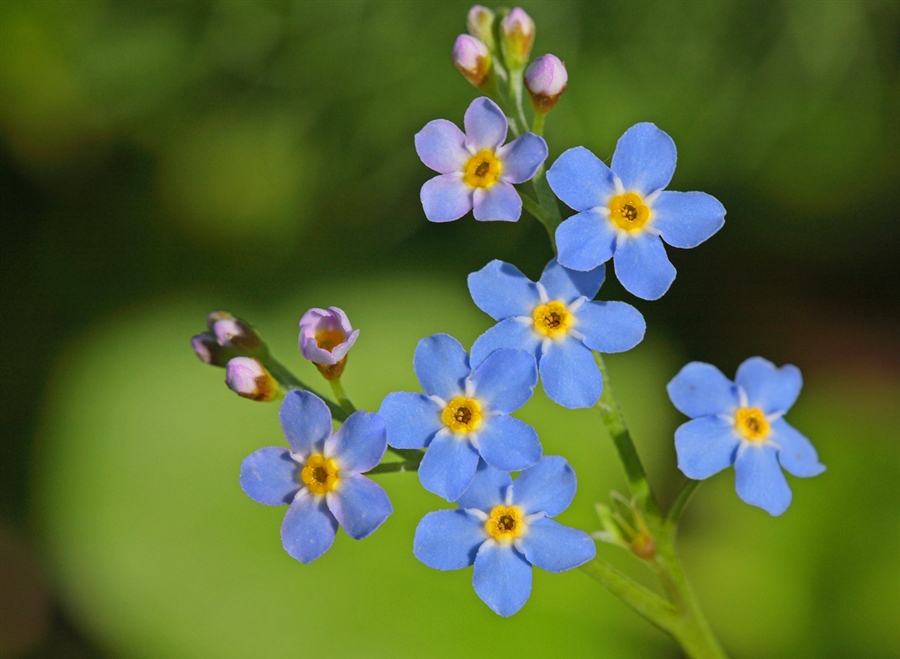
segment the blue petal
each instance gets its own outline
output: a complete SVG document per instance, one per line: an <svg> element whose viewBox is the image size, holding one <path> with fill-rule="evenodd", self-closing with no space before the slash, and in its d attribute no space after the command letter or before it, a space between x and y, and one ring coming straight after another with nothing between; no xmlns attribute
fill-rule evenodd
<svg viewBox="0 0 900 659"><path fill-rule="evenodd" d="M519 409L529 400L537 383L538 371L534 356L522 350L501 349L491 353L474 371L471 378L474 385L476 398L484 402L491 411L509 414Z"/></svg>
<svg viewBox="0 0 900 659"><path fill-rule="evenodd" d="M739 401L735 385L715 366L701 362L689 362L679 372L667 385L668 394L675 407L684 414L692 418L718 414L732 414L738 405Z"/></svg>
<svg viewBox="0 0 900 659"><path fill-rule="evenodd" d="M513 349L525 351L533 355L536 360L539 356L539 350L541 343L541 337L534 331L532 322L525 323L516 318L507 318L489 329L476 340L472 347L471 354L471 362L477 369L487 356L499 349Z"/></svg>
<svg viewBox="0 0 900 659"><path fill-rule="evenodd" d="M553 259L546 265L539 281L544 287L550 300L562 300L566 305L583 296L591 300L598 292L605 278L605 266L601 266L586 272L568 269L558 264L557 260Z"/></svg>
<svg viewBox="0 0 900 659"><path fill-rule="evenodd" d="M501 176L511 183L522 183L532 178L542 163L546 160L548 153L548 148L544 139L532 133L528 132L498 150L496 155L501 161Z"/></svg>
<svg viewBox="0 0 900 659"><path fill-rule="evenodd" d="M416 558L429 567L440 570L452 570L465 568L473 564L478 550L486 538L483 528L483 523L463 510L441 510L429 513L422 518L415 531L413 552Z"/></svg>
<svg viewBox="0 0 900 659"><path fill-rule="evenodd" d="M602 377L591 352L582 342L573 338L568 338L560 342L552 342L542 356L540 363L540 374L544 390L550 399L566 408L573 409L592 407L599 400L603 388Z"/></svg>
<svg viewBox="0 0 900 659"><path fill-rule="evenodd" d="M393 511L391 503L384 489L377 483L362 475L341 476L337 489L327 494L326 498L329 509L350 537L360 539L368 536L382 524Z"/></svg>
<svg viewBox="0 0 900 659"><path fill-rule="evenodd" d="M501 179L489 188L476 188L473 194L474 218L479 221L504 221L513 222L518 220L521 215L522 201L518 193L512 184Z"/></svg>
<svg viewBox="0 0 900 659"><path fill-rule="evenodd" d="M614 264L617 277L624 288L636 296L646 300L654 300L660 298L670 287L676 276L676 270L667 257L662 241L658 236L647 233L628 236L617 242Z"/></svg>
<svg viewBox="0 0 900 659"><path fill-rule="evenodd" d="M475 560L473 578L473 587L480 598L496 613L505 617L511 616L522 608L530 596L532 583L532 567L511 545L502 545L490 541L484 543L478 551Z"/></svg>
<svg viewBox="0 0 900 659"><path fill-rule="evenodd" d="M457 126L448 120L440 119L429 122L415 137L415 145L416 151L423 163L431 169L442 174L462 171L467 161L471 156L466 147L466 138Z"/></svg>
<svg viewBox="0 0 900 659"><path fill-rule="evenodd" d="M513 484L512 500L514 504L520 506L527 515L543 511L550 517L554 517L564 511L571 503L576 493L577 483L575 472L562 456L546 456L534 466L522 472Z"/></svg>
<svg viewBox="0 0 900 659"><path fill-rule="evenodd" d="M473 479L480 456L471 443L447 430L438 433L430 445L418 469L419 479L424 488L452 502L457 500L465 491Z"/></svg>
<svg viewBox="0 0 900 659"><path fill-rule="evenodd" d="M809 440L802 434L781 418L771 423L771 434L769 439L779 447L779 460L784 469L796 477L810 477L815 476L825 471L825 466L819 462L817 452Z"/></svg>
<svg viewBox="0 0 900 659"><path fill-rule="evenodd" d="M424 394L408 392L393 392L384 398L378 413L386 423L388 445L404 449L416 449L426 447L437 431L444 427L440 417L442 410L439 404Z"/></svg>
<svg viewBox="0 0 900 659"><path fill-rule="evenodd" d="M460 175L456 174L445 174L430 179L421 187L420 198L426 218L431 222L442 223L456 220L460 218L473 208L473 198L472 189L464 183Z"/></svg>
<svg viewBox="0 0 900 659"><path fill-rule="evenodd" d="M796 366L788 364L780 368L760 356L745 360L739 367L734 382L742 388L747 396L749 407L759 407L766 414L785 412L791 408L799 395L802 385L802 375Z"/></svg>
<svg viewBox="0 0 900 659"><path fill-rule="evenodd" d="M501 320L515 316L530 315L534 307L541 302L536 286L513 265L499 260L493 260L480 270L468 275L468 285L470 293L476 305L495 320Z"/></svg>
<svg viewBox="0 0 900 659"><path fill-rule="evenodd" d="M568 218L559 225L556 231L556 239L559 252L558 260L560 264L568 268L581 271L591 271L612 258L615 252L616 232L612 227L607 217L595 210L589 209Z"/></svg>
<svg viewBox="0 0 900 659"><path fill-rule="evenodd" d="M705 479L730 466L735 461L735 454L741 441L735 433L732 423L715 416L703 416L681 425L675 432L675 445L679 469L689 478L697 480Z"/></svg>
<svg viewBox="0 0 900 659"><path fill-rule="evenodd" d="M240 473L240 485L244 492L254 501L267 505L283 505L291 503L300 486L297 479L298 465L291 457L290 451L281 447L264 447L246 457L242 463Z"/></svg>
<svg viewBox="0 0 900 659"><path fill-rule="evenodd" d="M522 548L528 561L533 565L552 573L562 572L580 566L594 558L596 554L596 545L589 535L581 530L562 525L550 518L541 518L528 525L528 531L522 540Z"/></svg>
<svg viewBox="0 0 900 659"><path fill-rule="evenodd" d="M587 149L583 147L575 147L564 152L554 163L547 172L547 180L554 194L572 209L580 212L599 206L605 206L615 191L612 173L608 166Z"/></svg>
<svg viewBox="0 0 900 659"><path fill-rule="evenodd" d="M324 554L332 545L338 525L337 521L327 507L325 498L311 495L304 490L291 504L282 522L281 533L283 547L288 554L303 563L309 563Z"/></svg>
<svg viewBox="0 0 900 659"><path fill-rule="evenodd" d="M512 479L508 472L492 467L482 460L479 464L475 476L463 495L457 500L457 504L464 509L477 509L489 513L493 507L504 503L507 488L511 485Z"/></svg>
<svg viewBox="0 0 900 659"><path fill-rule="evenodd" d="M467 352L456 339L442 332L420 340L414 354L414 370L426 395L434 395L448 401L464 392L466 379L471 372Z"/></svg>
<svg viewBox="0 0 900 659"><path fill-rule="evenodd" d="M305 458L310 454L323 451L324 441L331 435L333 426L330 412L326 404L315 395L309 392L297 390L292 390L285 397L279 411L279 417L283 431L294 453L298 454Z"/></svg>
<svg viewBox="0 0 900 659"><path fill-rule="evenodd" d="M683 192L663 191L651 206L652 226L659 231L664 241L672 246L680 248L693 248L705 241L718 231L724 224L725 208L717 199L703 192Z"/></svg>
<svg viewBox="0 0 900 659"><path fill-rule="evenodd" d="M337 458L342 472L359 473L369 471L380 462L387 448L387 434L385 420L376 414L358 410L349 416L334 435L325 442L326 457Z"/></svg>
<svg viewBox="0 0 900 659"><path fill-rule="evenodd" d="M464 117L464 123L468 148L473 154L484 149L494 151L502 145L506 138L508 125L506 117L498 105L486 97L481 97L474 100L469 106Z"/></svg>
<svg viewBox="0 0 900 659"><path fill-rule="evenodd" d="M627 191L635 191L644 196L666 187L673 176L676 164L677 154L674 142L670 136L650 122L635 124L625 132L619 140L612 159L611 169L619 177Z"/></svg>
<svg viewBox="0 0 900 659"><path fill-rule="evenodd" d="M788 507L792 498L792 494L778 461L776 448L769 445L753 445L744 441L735 461L735 481L737 494L745 502L761 508L774 516L781 515Z"/></svg>
<svg viewBox="0 0 900 659"><path fill-rule="evenodd" d="M611 302L587 302L575 312L576 322L575 329L584 335L584 342L590 349L605 353L623 352L633 348L643 339L646 328L646 324L640 312L632 306L623 302L613 301Z"/></svg>
<svg viewBox="0 0 900 659"><path fill-rule="evenodd" d="M477 435L481 457L491 466L506 471L518 471L534 465L542 456L542 447L535 430L529 425L518 419L503 415L498 415L490 418L484 422Z"/></svg>

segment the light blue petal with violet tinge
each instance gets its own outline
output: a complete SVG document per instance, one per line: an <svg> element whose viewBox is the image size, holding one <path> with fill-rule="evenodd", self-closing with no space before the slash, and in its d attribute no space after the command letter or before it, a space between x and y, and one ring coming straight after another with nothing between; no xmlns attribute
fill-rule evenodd
<svg viewBox="0 0 900 659"><path fill-rule="evenodd" d="M416 151L423 163L429 168L442 174L462 171L468 159L471 155L466 148L466 137L454 123L444 119L437 119L428 123L414 138Z"/></svg>
<svg viewBox="0 0 900 659"><path fill-rule="evenodd" d="M677 153L675 144L671 137L652 123L644 122L632 126L619 139L611 163L611 169L620 178L626 191L634 191L644 196L666 187L671 180L676 167Z"/></svg>
<svg viewBox="0 0 900 659"><path fill-rule="evenodd" d="M479 97L470 104L464 116L464 123L468 147L473 154L485 149L496 151L506 139L508 125L506 117L498 105L486 97Z"/></svg>
<svg viewBox="0 0 900 659"><path fill-rule="evenodd" d="M357 411L350 415L332 437L325 441L325 456L337 459L342 472L359 473L368 471L380 462L387 448L386 424L383 418L376 414L363 411Z"/></svg>
<svg viewBox="0 0 900 659"><path fill-rule="evenodd" d="M281 535L283 546L289 555L303 563L308 563L318 558L328 550L333 543L338 525L337 521L326 505L325 497L314 496L304 490L290 505L281 525Z"/></svg>
<svg viewBox="0 0 900 659"><path fill-rule="evenodd" d="M309 392L297 390L292 390L285 397L279 410L279 417L283 431L291 447L292 451L305 457L312 453L321 452L325 441L332 433L332 417L326 404L315 395Z"/></svg>
<svg viewBox="0 0 900 659"><path fill-rule="evenodd" d="M565 526L549 518L541 518L528 525L528 533L522 538L522 545L526 558L531 564L549 572L557 573L578 567L594 558L596 554L596 545L589 535L582 530Z"/></svg>
<svg viewBox="0 0 900 659"><path fill-rule="evenodd" d="M539 367L542 384L545 392L551 400L569 409L575 409L591 407L599 400L603 390L602 376L590 350L579 341L573 338L568 338L561 342L552 342L541 358Z"/></svg>
<svg viewBox="0 0 900 659"><path fill-rule="evenodd" d="M426 514L419 523L415 532L413 551L416 558L429 567L440 570L453 570L465 568L473 564L478 550L486 538L483 528L483 522L461 510L438 510Z"/></svg>
<svg viewBox="0 0 900 659"><path fill-rule="evenodd" d="M361 539L371 534L382 524L393 511L391 503L384 489L377 483L365 476L360 475L340 476L337 489L326 495L327 505L335 517L350 537L357 539Z"/></svg>
<svg viewBox="0 0 900 659"><path fill-rule="evenodd" d="M535 284L528 279L514 265L495 259L479 270L468 275L468 287L473 300L478 307L494 319L498 321L515 316L530 315L532 310L541 301Z"/></svg>
<svg viewBox="0 0 900 659"><path fill-rule="evenodd" d="M477 433L480 455L490 466L506 471L518 471L534 465L542 456L542 447L536 431L528 424L518 419L503 415L496 415L484 422Z"/></svg>
<svg viewBox="0 0 900 659"><path fill-rule="evenodd" d="M779 419L771 423L771 434L769 439L780 448L778 456L782 467L794 476L803 477L810 477L818 475L825 471L826 467L819 462L816 450L808 439L783 419Z"/></svg>
<svg viewBox="0 0 900 659"><path fill-rule="evenodd" d="M613 257L616 247L616 232L612 227L607 217L594 210L586 210L570 217L562 222L556 230L556 239L559 252L558 260L561 265L568 268L581 271L591 271L606 262Z"/></svg>
<svg viewBox="0 0 900 659"><path fill-rule="evenodd" d="M473 576L473 586L478 596L496 613L505 617L513 615L522 608L530 596L532 584L532 566L510 545L500 545L493 541L484 543L478 551L475 560Z"/></svg>
<svg viewBox="0 0 900 659"><path fill-rule="evenodd" d="M579 146L567 150L557 159L547 172L547 180L555 195L572 209L580 212L599 206L606 206L610 197L616 192L612 172L608 166L587 149Z"/></svg>
<svg viewBox="0 0 900 659"><path fill-rule="evenodd" d="M550 517L555 517L569 507L576 493L577 483L575 472L562 456L546 456L534 466L522 472L513 484L512 500L514 504L520 506L526 514L544 512Z"/></svg>
<svg viewBox="0 0 900 659"><path fill-rule="evenodd" d="M475 388L475 396L493 412L509 414L519 409L530 399L538 379L538 371L534 356L522 350L500 349L490 354L474 371L471 378Z"/></svg>
<svg viewBox="0 0 900 659"><path fill-rule="evenodd" d="M439 404L424 394L409 392L392 392L385 397L378 412L385 422L387 431L387 440L390 446L403 449L417 449L426 447L436 433L444 426L440 418L442 410Z"/></svg>
<svg viewBox="0 0 900 659"><path fill-rule="evenodd" d="M540 354L541 337L534 331L532 322L526 323L516 318L510 318L500 322L489 329L476 340L472 347L471 354L471 363L477 368L489 354L499 349L511 349L524 350L538 359Z"/></svg>
<svg viewBox="0 0 900 659"><path fill-rule="evenodd" d="M418 469L419 479L424 488L452 502L458 499L470 484L475 473L479 459L478 451L465 439L461 439L451 431L445 430L437 434L426 452Z"/></svg>
<svg viewBox="0 0 900 659"><path fill-rule="evenodd" d="M496 154L501 161L501 176L511 183L519 184L527 181L532 178L542 163L546 160L548 153L548 148L544 139L530 132L528 132L508 144L501 147Z"/></svg>
<svg viewBox="0 0 900 659"><path fill-rule="evenodd" d="M675 432L675 445L679 469L691 479L703 480L723 470L733 464L736 452L741 442L734 430L732 423L716 416L704 416L682 424Z"/></svg>
<svg viewBox="0 0 900 659"><path fill-rule="evenodd" d="M739 400L735 385L715 366L702 362L689 362L679 372L667 385L667 391L671 401L680 412L692 418L718 414L731 414L739 404Z"/></svg>
<svg viewBox="0 0 900 659"><path fill-rule="evenodd" d="M745 502L759 507L774 516L781 515L790 505L792 494L778 461L776 448L768 445L754 445L744 442L735 459L735 481L737 494Z"/></svg>
<svg viewBox="0 0 900 659"><path fill-rule="evenodd" d="M617 277L624 288L636 296L646 300L655 300L661 297L670 287L676 276L676 270L668 259L662 241L658 236L646 232L635 235L627 236L617 241L614 265Z"/></svg>
<svg viewBox="0 0 900 659"><path fill-rule="evenodd" d="M468 509L474 508L489 513L493 507L504 503L507 488L511 485L512 479L508 472L492 467L483 460L479 462L475 476L463 495L456 502L461 508Z"/></svg>
<svg viewBox="0 0 900 659"><path fill-rule="evenodd" d="M545 267L539 281L545 289L550 300L562 300L566 305L583 296L590 300L594 298L599 290L605 278L605 266L601 266L588 271L571 270L560 265L554 258Z"/></svg>
<svg viewBox="0 0 900 659"><path fill-rule="evenodd" d="M461 175L457 174L447 174L434 177L421 186L420 198L426 218L430 221L438 223L453 221L460 218L473 208L472 189L463 182Z"/></svg>
<svg viewBox="0 0 900 659"><path fill-rule="evenodd" d="M796 366L788 364L779 369L772 363L761 357L752 357L743 362L738 368L735 381L746 393L749 407L759 407L765 414L785 412L791 408L799 395L802 385L802 375Z"/></svg>
<svg viewBox="0 0 900 659"><path fill-rule="evenodd" d="M584 335L584 344L592 349L604 353L623 352L634 348L643 338L647 326L641 313L632 306L624 302L613 301L609 302L586 302L575 312L576 322L574 329Z"/></svg>
<svg viewBox="0 0 900 659"><path fill-rule="evenodd" d="M476 188L473 193L474 218L478 221L504 221L513 222L518 220L521 216L522 204L521 198L512 184L501 179L489 188Z"/></svg>
<svg viewBox="0 0 900 659"><path fill-rule="evenodd" d="M241 488L250 498L259 503L267 505L285 505L291 503L300 486L297 474L299 466L291 457L290 451L282 447L264 447L247 456L241 464L240 477Z"/></svg>
<svg viewBox="0 0 900 659"><path fill-rule="evenodd" d="M468 354L456 339L447 334L439 333L420 340L414 354L414 371L426 395L434 395L448 401L464 392L466 379L470 373Z"/></svg>
<svg viewBox="0 0 900 659"><path fill-rule="evenodd" d="M725 207L714 197L702 192L683 192L663 191L652 204L651 217L652 226L659 231L664 241L677 248L692 248L704 242L724 226Z"/></svg>

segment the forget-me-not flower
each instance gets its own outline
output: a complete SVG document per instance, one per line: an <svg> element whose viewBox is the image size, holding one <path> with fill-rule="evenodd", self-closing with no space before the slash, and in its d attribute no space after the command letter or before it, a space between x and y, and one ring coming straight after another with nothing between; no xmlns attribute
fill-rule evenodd
<svg viewBox="0 0 900 659"><path fill-rule="evenodd" d="M547 172L548 183L559 198L578 213L560 224L556 232L560 263L569 268L588 271L613 258L617 277L626 290L643 299L653 300L663 296L677 275L666 254L663 241L674 247L691 248L703 243L724 225L725 210L720 202L706 193L664 191L674 173L676 162L676 147L670 136L651 123L639 123L627 130L619 140L609 167L583 146L565 151Z"/></svg>
<svg viewBox="0 0 900 659"><path fill-rule="evenodd" d="M285 398L279 412L279 418L290 448L272 446L262 448L248 456L241 465L240 484L245 493L257 502L268 505L289 505L281 527L283 547L291 556L304 563L315 560L330 548L339 524L353 539L362 539L376 530L392 512L390 500L381 486L361 474L374 468L384 455L387 445L385 423L377 414L358 411L349 416L337 432L332 435L332 419L328 407L320 398L306 391L292 390Z"/></svg>
<svg viewBox="0 0 900 659"><path fill-rule="evenodd" d="M482 462L471 485L457 502L459 509L435 511L427 514L419 523L414 537L414 555L427 566L441 570L461 569L474 564L473 585L478 596L500 616L510 616L520 610L530 596L532 583L532 565L554 573L575 568L593 559L596 553L595 544L584 531L565 526L551 519L565 510L575 496L576 480L574 472L563 457L547 456L535 465L523 471L514 483L508 473L494 469Z"/></svg>
<svg viewBox="0 0 900 659"><path fill-rule="evenodd" d="M475 369L470 368L469 356L457 340L447 334L437 334L419 341L414 356L414 370L425 393L395 392L384 398L379 413L387 424L388 443L394 448L413 449L428 448L418 470L420 481L426 489L450 501L456 501L470 484L478 466L479 455L490 465L506 471L517 471L534 465L541 457L542 448L536 432L531 426L509 415L525 404L531 396L537 381L537 368L533 356L521 350L498 350L490 355Z"/></svg>
<svg viewBox="0 0 900 659"><path fill-rule="evenodd" d="M567 408L582 408L594 405L602 394L603 380L591 350L608 353L630 350L642 340L646 326L642 314L625 302L591 302L604 281L605 266L586 272L568 270L551 259L537 284L533 282L512 265L496 259L468 277L469 290L477 306L499 322L476 340L472 348L472 360L476 365L498 348L514 348L528 351L537 358L544 390L550 399Z"/></svg>
<svg viewBox="0 0 900 659"><path fill-rule="evenodd" d="M798 397L802 384L801 371L791 364L778 368L762 357L753 357L740 364L733 384L713 365L694 361L686 365L667 386L670 398L677 409L693 419L677 428L675 440L679 469L690 478L700 480L711 476L733 464L737 494L741 499L774 515L781 515L791 503L792 494L781 468L795 476L812 477L825 471L810 441L782 418Z"/></svg>
<svg viewBox="0 0 900 659"><path fill-rule="evenodd" d="M440 174L426 182L422 187L420 196L427 219L433 222L446 222L458 219L474 208L474 219L481 221L517 221L521 215L522 201L512 184L522 183L532 178L549 153L544 139L532 133L526 133L508 144L503 145L507 135L508 123L503 111L487 97L479 97L471 103L464 116L465 135L452 122L442 119L430 121L415 137L416 150L423 163Z"/></svg>

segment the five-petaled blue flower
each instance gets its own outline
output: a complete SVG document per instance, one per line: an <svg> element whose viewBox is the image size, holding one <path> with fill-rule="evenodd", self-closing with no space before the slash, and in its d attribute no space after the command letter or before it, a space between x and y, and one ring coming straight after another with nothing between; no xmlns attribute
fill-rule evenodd
<svg viewBox="0 0 900 659"><path fill-rule="evenodd" d="M686 365L667 386L669 396L676 408L693 419L676 429L675 440L679 469L691 479L705 479L734 464L737 494L741 499L774 515L781 515L791 503L792 494L781 468L798 477L812 477L825 471L810 441L782 418L798 397L802 384L801 372L793 364L778 368L762 357L753 357L739 365L734 384L712 365L694 361Z"/></svg>
<svg viewBox="0 0 900 659"><path fill-rule="evenodd" d="M446 222L458 219L474 208L474 219L481 221L517 221L521 215L522 201L512 184L522 183L532 178L549 153L543 138L531 133L526 133L505 146L508 124L504 113L494 102L483 96L471 103L464 116L465 135L452 122L442 119L430 121L415 137L416 151L425 165L441 174L423 184L420 197L427 219L433 222Z"/></svg>
<svg viewBox="0 0 900 659"><path fill-rule="evenodd" d="M547 180L558 197L578 213L560 224L556 232L560 263L569 268L588 271L613 258L616 275L626 290L643 299L654 300L662 296L674 280L676 271L668 259L662 241L679 248L692 248L707 240L723 226L725 210L720 202L706 193L664 191L674 172L676 163L676 147L670 136L651 123L639 123L627 130L618 142L610 168L584 147L575 147L564 152L547 172Z"/></svg>
<svg viewBox="0 0 900 659"><path fill-rule="evenodd" d="M586 272L571 271L551 260L537 283L532 282L513 265L495 260L468 277L469 290L477 306L499 322L476 340L472 348L472 360L476 365L498 348L516 348L530 352L538 361L544 389L550 399L567 408L581 408L593 406L602 395L603 381L591 350L608 353L630 350L642 340L646 327L643 317L635 308L624 302L591 302L605 279L605 266Z"/></svg>
<svg viewBox="0 0 900 659"><path fill-rule="evenodd" d="M499 350L491 354L474 370L470 367L468 354L456 339L446 334L437 334L419 341L414 356L414 370L425 393L393 392L385 398L379 411L387 426L388 443L395 448L414 449L428 447L418 470L420 481L426 489L450 501L458 500L475 476L480 456L490 465L506 471L518 471L534 465L542 456L542 448L536 432L531 426L509 415L528 401L537 382L537 368L533 356L521 350Z"/></svg>
<svg viewBox="0 0 900 659"><path fill-rule="evenodd" d="M381 486L361 474L371 469L379 463L387 448L385 423L378 415L361 411L353 413L332 436L332 416L324 401L309 392L294 390L287 394L278 414L291 450L280 447L264 447L248 456L241 465L240 484L245 493L257 502L268 505L290 504L281 527L282 545L291 556L304 563L314 561L331 547L339 523L354 540L364 538L376 530L392 512L390 500Z"/></svg>
<svg viewBox="0 0 900 659"><path fill-rule="evenodd" d="M471 485L457 502L460 509L430 512L420 521L415 534L413 554L427 566L441 570L461 569L474 564L473 585L478 596L500 616L509 616L519 611L529 598L532 584L532 565L554 573L576 568L594 558L596 551L595 544L584 531L562 525L550 518L562 513L571 503L576 491L576 476L566 460L558 456L547 456L532 467L522 472L514 483L508 473L494 469L482 462Z"/></svg>

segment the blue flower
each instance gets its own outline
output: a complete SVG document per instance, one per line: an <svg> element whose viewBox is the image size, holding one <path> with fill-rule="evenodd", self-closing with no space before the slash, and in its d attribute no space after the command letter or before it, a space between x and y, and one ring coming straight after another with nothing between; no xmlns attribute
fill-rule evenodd
<svg viewBox="0 0 900 659"><path fill-rule="evenodd" d="M555 573L575 568L593 559L596 553L595 544L584 531L562 525L550 519L565 510L573 499L576 489L576 475L563 457L547 456L532 467L522 472L514 483L508 473L494 469L482 462L471 485L458 501L459 509L435 511L427 514L419 523L414 538L414 555L427 566L441 570L461 569L474 564L473 585L478 596L494 611L502 616L510 616L520 610L530 596L533 566Z"/></svg>
<svg viewBox="0 0 900 659"><path fill-rule="evenodd" d="M734 384L712 365L700 362L690 362L667 385L669 396L676 408L693 419L677 428L675 440L679 469L690 478L699 480L707 478L734 464L737 494L741 499L774 515L781 515L791 503L792 494L781 468L798 477L812 477L825 471L810 441L782 418L798 397L802 384L801 371L791 364L778 368L762 357L753 357L739 365Z"/></svg>
<svg viewBox="0 0 900 659"><path fill-rule="evenodd" d="M330 548L339 524L353 539L362 539L376 530L392 512L390 500L381 486L361 474L370 470L379 463L387 448L385 424L378 415L361 411L353 413L333 436L331 415L325 402L309 392L293 390L285 398L279 412L280 422L291 449L275 446L262 448L248 456L241 465L240 484L245 493L257 502L268 505L289 505L281 527L283 547L291 556L304 563L314 561Z"/></svg>
<svg viewBox="0 0 900 659"><path fill-rule="evenodd" d="M512 184L522 183L532 178L549 153L543 138L529 132L502 147L507 135L508 123L503 111L489 98L481 97L471 103L464 117L465 135L452 122L442 119L431 121L415 136L416 150L423 163L440 174L423 184L420 197L427 219L433 222L446 222L458 219L474 208L474 219L481 221L517 221L521 215L522 201Z"/></svg>
<svg viewBox="0 0 900 659"><path fill-rule="evenodd" d="M674 247L692 248L707 240L724 225L725 208L715 198L705 193L664 191L675 170L676 148L670 136L651 123L639 123L627 130L618 142L610 168L584 147L570 149L561 155L547 173L547 180L558 197L578 213L560 224L556 233L560 264L570 268L587 272L614 257L616 275L626 290L643 299L654 300L662 296L673 282L676 272L666 255L663 241Z"/></svg>
<svg viewBox="0 0 900 659"><path fill-rule="evenodd" d="M395 392L387 395L378 413L385 419L389 444L394 448L413 449L428 448L418 470L420 481L426 489L450 501L458 499L470 484L476 471L480 456L490 465L506 471L517 471L534 465L542 456L542 448L536 432L531 426L509 415L528 401L537 382L537 367L531 354L517 350L499 350L490 355L475 369L470 368L468 354L455 338L445 334L437 334L419 341L414 356L414 369L425 393Z"/></svg>
<svg viewBox="0 0 900 659"><path fill-rule="evenodd" d="M608 353L630 350L642 340L646 326L642 315L631 305L621 302L592 302L604 279L605 266L586 272L568 270L553 260L546 266L540 279L536 284L524 276L514 265L495 260L468 277L469 290L477 306L499 322L476 340L472 348L473 363L477 365L496 349L517 348L533 354L538 362L544 389L550 399L569 409L590 407L598 401L602 393L603 381L591 350Z"/></svg>

